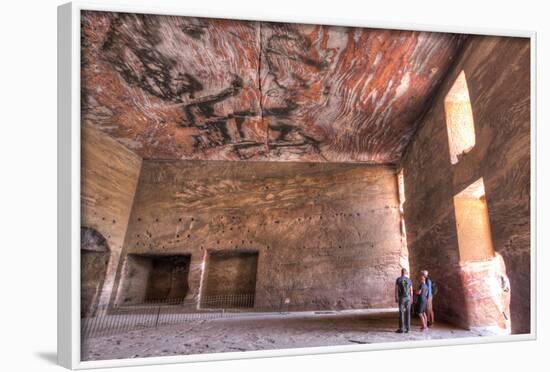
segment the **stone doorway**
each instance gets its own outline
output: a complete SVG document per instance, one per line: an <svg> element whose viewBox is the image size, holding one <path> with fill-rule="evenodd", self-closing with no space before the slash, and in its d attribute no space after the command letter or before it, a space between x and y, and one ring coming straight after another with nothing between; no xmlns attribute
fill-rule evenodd
<svg viewBox="0 0 550 372"><path fill-rule="evenodd" d="M82 226L81 231L81 317L89 316L93 316L96 312L99 299L106 275L110 255L110 251L107 241L99 232L94 229Z"/></svg>

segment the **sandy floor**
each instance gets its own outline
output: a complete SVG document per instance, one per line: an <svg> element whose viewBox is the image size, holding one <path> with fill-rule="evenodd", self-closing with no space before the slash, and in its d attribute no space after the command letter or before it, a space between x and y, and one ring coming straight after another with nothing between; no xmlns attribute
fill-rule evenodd
<svg viewBox="0 0 550 372"><path fill-rule="evenodd" d="M131 331L115 335L90 338L82 342L82 360L112 359L208 353L323 346L348 345L352 343L374 343L409 340L420 340L480 336L478 333L459 329L443 324L435 324L428 332L421 332L418 320L413 321L413 330L407 334L397 334L397 312L392 309L386 310L359 310L336 312L311 312L257 315L247 317L200 320L191 320L175 325Z"/></svg>

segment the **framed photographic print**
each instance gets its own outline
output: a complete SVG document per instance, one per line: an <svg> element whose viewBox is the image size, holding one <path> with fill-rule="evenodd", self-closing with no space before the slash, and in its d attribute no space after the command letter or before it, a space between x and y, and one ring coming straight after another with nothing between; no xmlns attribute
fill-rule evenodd
<svg viewBox="0 0 550 372"><path fill-rule="evenodd" d="M73 3L58 7L59 214L58 351L61 364L74 369L132 365L521 340L535 338L534 129L535 33L406 26L302 18L287 19L250 15L240 18L181 10Z"/></svg>

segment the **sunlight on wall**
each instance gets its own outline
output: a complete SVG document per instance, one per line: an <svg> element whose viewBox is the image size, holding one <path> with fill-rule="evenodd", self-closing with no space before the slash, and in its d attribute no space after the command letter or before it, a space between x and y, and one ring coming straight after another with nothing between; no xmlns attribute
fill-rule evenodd
<svg viewBox="0 0 550 372"><path fill-rule="evenodd" d="M402 247L400 257L400 266L409 270L409 255L407 241L406 232L406 228L404 214L404 204L406 200L405 194L404 173L403 167L397 175L398 191L399 205L400 219L400 223L401 241Z"/></svg>
<svg viewBox="0 0 550 372"><path fill-rule="evenodd" d="M494 250L492 241L490 224L487 204L485 198L485 190L483 178L480 178L458 194L454 196L454 203L460 258L460 262L479 261L489 259L494 257Z"/></svg>
<svg viewBox="0 0 550 372"><path fill-rule="evenodd" d="M475 145L475 132L473 116L467 83L464 71L462 71L457 78L455 82L445 98L444 104L445 108L447 130L449 142L450 155L452 164L457 164L462 155L470 151Z"/></svg>
<svg viewBox="0 0 550 372"><path fill-rule="evenodd" d="M494 251L488 209L485 194L484 178L480 178L454 196L454 202L460 261L462 284L464 289L469 328L486 335L507 334L511 333L510 306L510 286L504 261L500 255Z"/></svg>

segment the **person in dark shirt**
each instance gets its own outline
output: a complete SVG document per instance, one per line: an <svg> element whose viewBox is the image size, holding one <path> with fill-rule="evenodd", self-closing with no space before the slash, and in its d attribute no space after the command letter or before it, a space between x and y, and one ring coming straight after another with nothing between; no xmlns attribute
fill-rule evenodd
<svg viewBox="0 0 550 372"><path fill-rule="evenodd" d="M421 330L423 331L428 329L427 322L427 315L426 315L428 300L428 293L429 289L426 283L426 278L423 274L420 278L420 284L418 289L416 292L417 296L417 300L416 309L422 322Z"/></svg>
<svg viewBox="0 0 550 372"><path fill-rule="evenodd" d="M404 267L401 271L401 276L396 279L395 288L395 299L398 304L399 308L399 329L395 332L400 333L408 333L410 329L411 305L412 300L413 296L413 284L411 280L408 276L408 271Z"/></svg>

